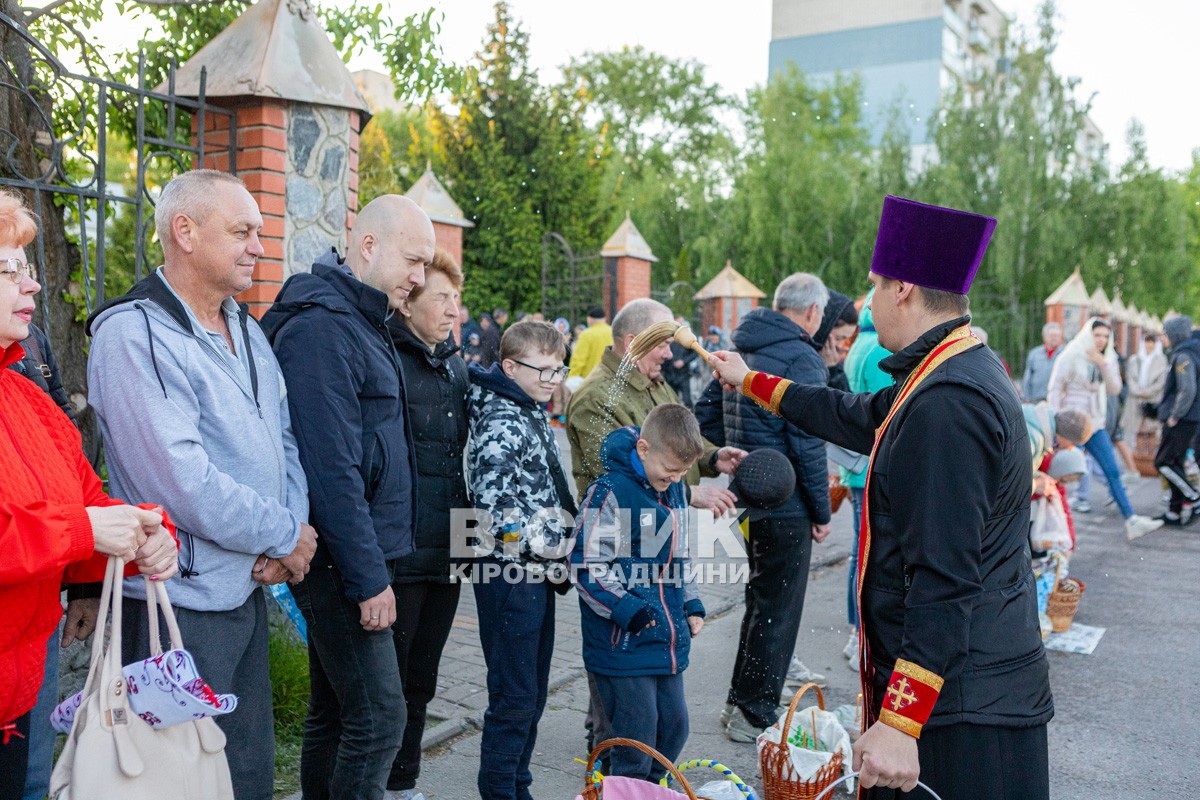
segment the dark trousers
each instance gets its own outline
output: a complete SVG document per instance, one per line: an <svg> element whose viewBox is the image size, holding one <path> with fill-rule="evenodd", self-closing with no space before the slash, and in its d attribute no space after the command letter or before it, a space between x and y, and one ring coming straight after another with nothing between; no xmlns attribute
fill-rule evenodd
<svg viewBox="0 0 1200 800"><path fill-rule="evenodd" d="M43 800L48 794L56 741L56 733L49 723L50 716L59 701L59 660L62 622L48 640L43 683L38 695L37 704L31 713L30 729L28 742L29 758L23 800Z"/></svg>
<svg viewBox="0 0 1200 800"><path fill-rule="evenodd" d="M1163 425L1161 442L1155 457L1155 465L1170 487L1169 511L1179 515L1185 502L1196 502L1200 495L1187 479L1185 466L1186 454L1200 426L1198 423L1181 421L1172 426Z"/></svg>
<svg viewBox="0 0 1200 800"><path fill-rule="evenodd" d="M473 585L476 601L481 643L487 668L488 703L482 732L478 789L483 800L530 800L531 771L529 767L535 743L538 724L546 703L554 635L555 593L548 582L531 583L524 572L507 569L503 575Z"/></svg>
<svg viewBox="0 0 1200 800"><path fill-rule="evenodd" d="M742 622L738 649L727 702L734 704L756 728L767 728L776 721L776 711L797 637L808 580L812 545L811 524L805 516L779 519L769 518L751 522L748 549L750 576L745 593L745 612Z"/></svg>
<svg viewBox="0 0 1200 800"><path fill-rule="evenodd" d="M12 727L5 730L0 736L0 798L20 798L24 792L29 754L28 740L31 712L27 712L12 722Z"/></svg>
<svg viewBox="0 0 1200 800"><path fill-rule="evenodd" d="M393 583L397 607L397 620L393 627L393 641L407 709L407 720L400 750L393 763L387 783L388 790L413 789L419 776L422 738L425 725L427 705L435 696L440 658L454 620L461 588L459 583Z"/></svg>
<svg viewBox="0 0 1200 800"><path fill-rule="evenodd" d="M944 800L1049 800L1047 729L1045 725L1026 729L1014 729L973 725L963 723L940 728L925 728L918 743L921 781L934 790ZM892 789L875 788L859 794L869 800L927 800L928 794L918 787L908 794Z"/></svg>
<svg viewBox="0 0 1200 800"><path fill-rule="evenodd" d="M237 800L273 800L274 750L273 704L269 672L267 611L263 591L254 591L240 607L227 611L201 611L175 607L175 614L185 646L194 658L199 675L218 693L234 693L238 698L237 710L214 718L226 737L225 752L231 773L234 795ZM150 656L148 618L145 601L126 598L123 605L122 647L125 664L144 659ZM165 622L159 621L164 650L170 647Z"/></svg>
<svg viewBox="0 0 1200 800"><path fill-rule="evenodd" d="M688 713L683 685L683 675L613 676L589 673L589 679L594 681L604 712L611 723L613 736L637 740L654 748L674 764L682 750L689 734ZM665 773L665 768L649 756L630 747L617 747L605 751L601 757L605 764L604 773L657 782Z"/></svg>
<svg viewBox="0 0 1200 800"><path fill-rule="evenodd" d="M405 702L391 630L367 632L360 623L360 607L346 598L340 574L334 565L314 566L304 580L291 589L307 624L311 690L301 758L301 785L304 800L381 800L389 772L401 744L405 725Z"/></svg>

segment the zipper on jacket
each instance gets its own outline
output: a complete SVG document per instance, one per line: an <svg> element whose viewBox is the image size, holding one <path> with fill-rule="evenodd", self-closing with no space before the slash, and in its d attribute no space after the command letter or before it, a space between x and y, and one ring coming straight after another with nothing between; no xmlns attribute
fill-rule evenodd
<svg viewBox="0 0 1200 800"><path fill-rule="evenodd" d="M675 648L676 642L676 631L669 609L666 604L663 586L664 576L660 575L658 582L660 600L670 633L670 644L669 648L672 676L678 672ZM667 509L672 525L672 538L667 560L667 574L669 574L676 545L677 533L677 520L670 506L663 505L662 500L658 500L659 505Z"/></svg>

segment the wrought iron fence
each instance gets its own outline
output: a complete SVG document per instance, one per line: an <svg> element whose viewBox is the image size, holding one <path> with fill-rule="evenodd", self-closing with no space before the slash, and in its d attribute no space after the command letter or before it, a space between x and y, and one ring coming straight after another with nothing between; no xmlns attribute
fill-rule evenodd
<svg viewBox="0 0 1200 800"><path fill-rule="evenodd" d="M235 111L211 106L205 99L206 74L202 71L197 99L176 96L172 66L163 92L146 86L146 60L139 54L137 86L71 71L20 22L0 12L3 52L0 58L0 185L23 191L42 221L59 206L65 214L64 237L77 248L79 264L55 263L66 249L47 246L47 225L42 225L33 247L43 287L40 320L48 330L53 316L46 312L64 275L71 275L87 313L104 301L111 225L121 211L134 215L133 281L142 278L147 264L147 230L155 197L147 177L154 172L163 178L190 168L215 152L227 152L231 172L236 172L236 140L228 134L215 146L205 139L211 117L225 116L224 131L236 130ZM137 161L132 187L109 181L108 146L114 112L133 116L133 140L129 143Z"/></svg>

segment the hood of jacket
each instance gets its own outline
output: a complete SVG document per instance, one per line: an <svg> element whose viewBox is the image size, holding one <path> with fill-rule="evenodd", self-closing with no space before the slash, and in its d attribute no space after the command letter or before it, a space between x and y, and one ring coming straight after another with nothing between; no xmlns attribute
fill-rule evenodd
<svg viewBox="0 0 1200 800"><path fill-rule="evenodd" d="M160 307L184 331L191 332L191 324L183 304L163 281L156 270L139 281L126 293L107 301L99 307L88 317L85 330L89 337L93 337L101 324L116 310L123 310L128 304L143 300L151 301ZM243 314L248 308L242 304Z"/></svg>
<svg viewBox="0 0 1200 800"><path fill-rule="evenodd" d="M627 426L614 430L606 436L601 449L601 461L605 472L614 472L619 473L633 480L648 485L640 459L636 454L636 444L640 435L640 427Z"/></svg>
<svg viewBox="0 0 1200 800"><path fill-rule="evenodd" d="M509 377L504 374L499 364L494 364L486 369L472 363L469 368L470 380L472 384L489 391L514 403L524 408L537 409L539 404L535 401ZM486 402L486 394L482 397Z"/></svg>
<svg viewBox="0 0 1200 800"><path fill-rule="evenodd" d="M859 313L859 328L860 332L875 332L875 328L873 322L873 315L870 308L870 295Z"/></svg>
<svg viewBox="0 0 1200 800"><path fill-rule="evenodd" d="M311 272L295 274L285 282L273 305L263 316L260 323L269 340L273 341L278 330L296 314L309 307L320 306L334 313L359 313L374 325L385 325L390 315L387 295L357 279L337 256L336 251L332 251L313 263Z"/></svg>
<svg viewBox="0 0 1200 800"><path fill-rule="evenodd" d="M773 309L760 307L752 310L740 320L732 335L732 343L739 352L749 354L773 348L779 345L793 345L799 340L813 345L813 340L803 328L782 313Z"/></svg>
<svg viewBox="0 0 1200 800"><path fill-rule="evenodd" d="M1191 354L1200 362L1200 339L1193 336L1172 345L1172 354L1187 352Z"/></svg>
<svg viewBox="0 0 1200 800"><path fill-rule="evenodd" d="M830 289L829 298L824 310L820 327L812 339L813 345L819 350L824 347L839 318L848 306L852 305L853 300L845 295Z"/></svg>

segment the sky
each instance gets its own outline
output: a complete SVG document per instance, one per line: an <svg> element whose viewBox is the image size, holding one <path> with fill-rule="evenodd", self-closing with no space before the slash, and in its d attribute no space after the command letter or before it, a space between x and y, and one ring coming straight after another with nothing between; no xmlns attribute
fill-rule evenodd
<svg viewBox="0 0 1200 800"><path fill-rule="evenodd" d="M1080 98L1094 94L1092 115L1110 148L1110 163L1118 164L1126 158L1125 130L1134 116L1144 124L1150 162L1155 166L1178 170L1190 168L1192 148L1200 147L1200 106L1193 83L1200 70L1194 37L1200 29L1200 3L1193 0L1154 0L1135 4L1127 0L1058 0L1060 41L1053 60L1061 73L1081 78ZM558 78L558 68L580 54L636 45L676 58L694 59L706 65L706 75L727 91L739 94L766 81L773 0L592 0L509 0L511 8L530 36L531 61L545 81ZM440 39L447 59L464 64L478 49L493 13L493 0L433 0L433 5L444 14ZM994 0L1021 25L1033 26L1041 0ZM379 0L397 18L428 8L429 0ZM102 39L130 38L132 27L111 16L94 32ZM352 61L351 68L380 68L379 58L367 55ZM347 5L361 0L316 0Z"/></svg>
<svg viewBox="0 0 1200 800"><path fill-rule="evenodd" d="M1137 117L1146 129L1149 159L1155 166L1179 170L1190 168L1192 148L1200 147L1200 105L1193 83L1200 70L1194 35L1200 28L1200 3L1190 0L1158 0L1135 4L1125 0L1058 0L1060 41L1053 63L1064 74L1081 78L1081 98L1095 93L1092 116L1110 147L1110 162L1119 163L1126 157L1125 132L1130 118ZM584 3L571 0L510 0L510 7L530 35L531 60L544 79L556 78L559 67L583 52L618 49L624 45L639 45L672 57L695 59L706 65L709 79L738 94L766 80L771 27L771 0L602 0ZM434 0L434 6L444 13L441 41L448 59L462 63L477 51L493 11L493 0ZM994 0L1020 24L1033 26L1040 0ZM382 0L398 17L428 6L412 0ZM371 66L371 59L365 57L352 66Z"/></svg>

